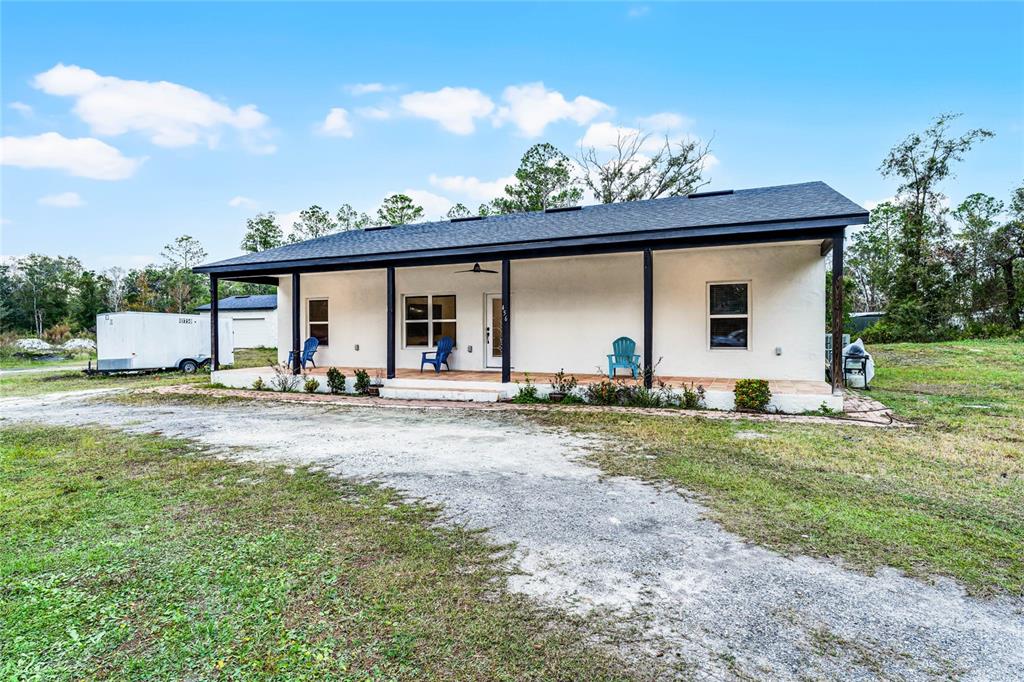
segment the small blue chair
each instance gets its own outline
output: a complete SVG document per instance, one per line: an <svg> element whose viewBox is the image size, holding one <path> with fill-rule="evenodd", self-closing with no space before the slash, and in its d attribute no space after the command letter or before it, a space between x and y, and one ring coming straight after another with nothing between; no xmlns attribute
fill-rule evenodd
<svg viewBox="0 0 1024 682"><path fill-rule="evenodd" d="M438 342L436 351L427 351L422 353L421 360L421 374L425 364L431 364L434 368L436 373L440 374L441 365L444 365L451 372L448 360L453 348L454 342L452 338L448 336L443 336Z"/></svg>
<svg viewBox="0 0 1024 682"><path fill-rule="evenodd" d="M608 355L608 372L609 378L615 378L615 369L619 368L630 369L633 379L637 378L640 360L640 356L635 354L636 342L628 337L620 337L613 342L613 353Z"/></svg>
<svg viewBox="0 0 1024 682"><path fill-rule="evenodd" d="M307 362L311 363L315 369L316 366L314 356L317 350L319 343L318 339L314 337L309 337L304 343L300 358L301 367L304 369ZM295 357L296 351L292 350L289 354L287 363L289 367L293 366L293 362Z"/></svg>

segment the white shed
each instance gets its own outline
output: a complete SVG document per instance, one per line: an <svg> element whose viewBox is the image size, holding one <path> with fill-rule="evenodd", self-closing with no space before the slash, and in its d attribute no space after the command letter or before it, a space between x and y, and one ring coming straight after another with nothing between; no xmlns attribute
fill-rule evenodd
<svg viewBox="0 0 1024 682"><path fill-rule="evenodd" d="M277 294L269 295L251 295L227 297L219 300L219 317L233 319L233 348L277 347ZM210 305L206 304L195 309L200 315L210 316Z"/></svg>

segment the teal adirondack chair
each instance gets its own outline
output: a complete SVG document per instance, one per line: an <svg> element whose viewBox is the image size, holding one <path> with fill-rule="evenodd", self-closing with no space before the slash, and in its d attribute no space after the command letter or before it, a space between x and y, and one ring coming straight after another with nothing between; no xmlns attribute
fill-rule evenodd
<svg viewBox="0 0 1024 682"><path fill-rule="evenodd" d="M630 369L632 376L636 380L639 367L640 359L640 355L635 354L636 342L628 337L620 337L613 342L613 353L608 355L608 374L610 378L614 378L616 369L621 368Z"/></svg>

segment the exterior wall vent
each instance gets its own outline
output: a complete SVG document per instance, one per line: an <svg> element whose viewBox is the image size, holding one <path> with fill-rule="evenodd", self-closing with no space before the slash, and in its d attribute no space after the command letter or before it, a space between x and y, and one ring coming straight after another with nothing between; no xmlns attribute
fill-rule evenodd
<svg viewBox="0 0 1024 682"><path fill-rule="evenodd" d="M689 194L688 197L689 199L693 199L716 196L730 195L734 194L734 190L722 190L720 191L713 191L694 193Z"/></svg>

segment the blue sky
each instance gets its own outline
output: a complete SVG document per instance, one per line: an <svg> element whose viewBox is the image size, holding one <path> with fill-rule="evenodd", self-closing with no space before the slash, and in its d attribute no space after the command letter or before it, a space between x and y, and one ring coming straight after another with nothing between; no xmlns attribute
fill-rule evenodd
<svg viewBox="0 0 1024 682"><path fill-rule="evenodd" d="M716 162L708 169L713 190L822 180L866 206L892 195L896 184L876 172L890 146L943 111L963 112L962 127L986 126L997 134L971 154L947 189L953 202L976 190L1005 198L1024 177L1024 4L997 4L483 4L67 4L5 2L2 8L3 256L36 252L79 256L88 267L135 266L157 258L163 245L184 232L199 238L214 259L236 255L246 218L266 209L288 214L315 203L333 210L344 202L371 211L387 193L412 190L434 218L452 201L475 206L513 170L529 144L548 140L572 155L583 138L599 141L615 126L640 127L711 139Z"/></svg>

